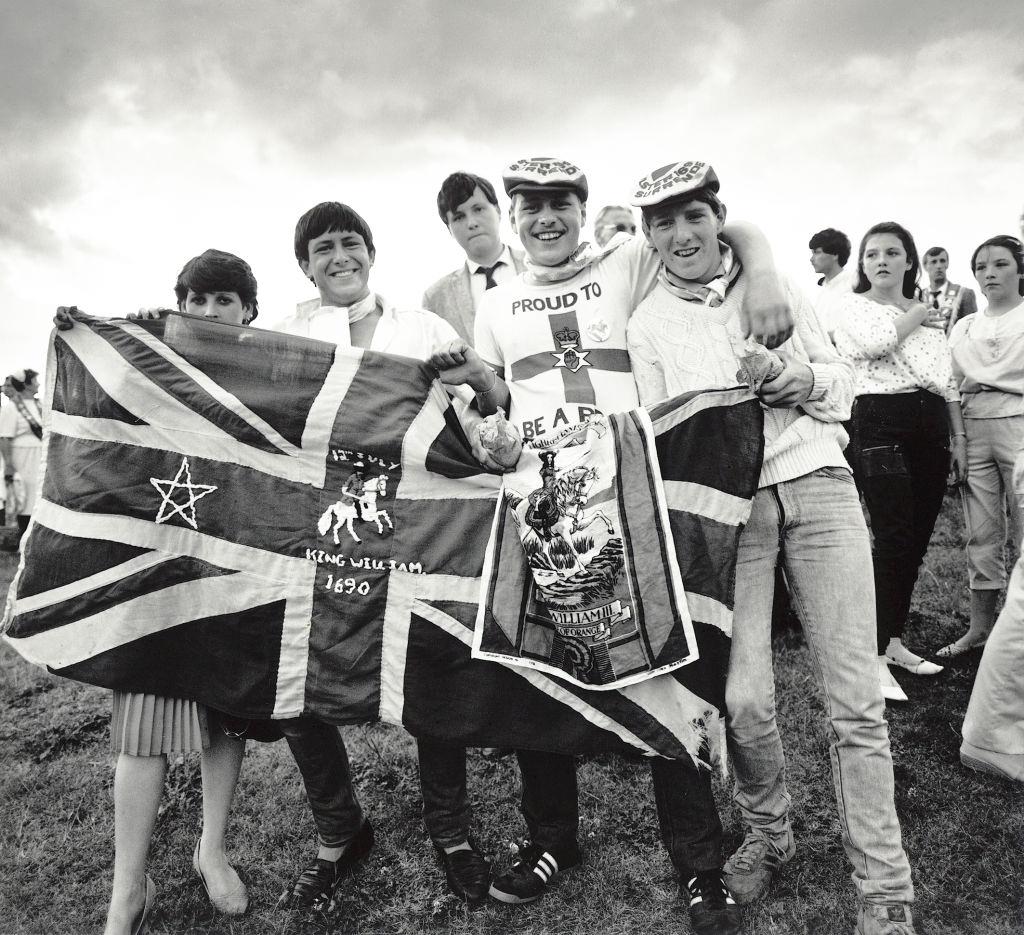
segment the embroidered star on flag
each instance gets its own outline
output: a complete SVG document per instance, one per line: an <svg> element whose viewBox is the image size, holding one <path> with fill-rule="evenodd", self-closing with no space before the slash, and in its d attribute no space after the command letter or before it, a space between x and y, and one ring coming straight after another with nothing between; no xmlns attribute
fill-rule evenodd
<svg viewBox="0 0 1024 935"><path fill-rule="evenodd" d="M196 521L195 505L197 501L216 490L216 485L193 484L189 470L188 459L184 458L173 480L159 479L151 476L150 481L161 495L161 502L154 522L161 524L179 514L193 529L198 529ZM185 498L183 502L176 497L179 490L185 491Z"/></svg>

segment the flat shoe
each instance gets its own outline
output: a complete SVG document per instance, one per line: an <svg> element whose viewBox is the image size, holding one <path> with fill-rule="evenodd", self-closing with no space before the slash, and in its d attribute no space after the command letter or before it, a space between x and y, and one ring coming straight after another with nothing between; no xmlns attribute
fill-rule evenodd
<svg viewBox="0 0 1024 935"><path fill-rule="evenodd" d="M960 645L955 641L941 648L933 654L937 658L952 661L972 652L982 649L986 645L987 639L980 642L964 645Z"/></svg>
<svg viewBox="0 0 1024 935"><path fill-rule="evenodd" d="M200 842L198 840L193 855L193 867L201 882L211 904L220 913L231 916L243 915L248 907L249 899L246 888L240 881L239 886L229 891L215 894L210 889L199 864Z"/></svg>
<svg viewBox="0 0 1024 935"><path fill-rule="evenodd" d="M891 665L896 665L915 675L924 676L931 676L939 674L943 671L943 667L920 657L916 662L905 662L888 655L886 656L887 662Z"/></svg>
<svg viewBox="0 0 1024 935"><path fill-rule="evenodd" d="M146 892L143 906L136 918L133 921L131 928L131 935L140 935L145 925L145 923L155 901L156 895L156 888L154 883L147 873L146 880Z"/></svg>

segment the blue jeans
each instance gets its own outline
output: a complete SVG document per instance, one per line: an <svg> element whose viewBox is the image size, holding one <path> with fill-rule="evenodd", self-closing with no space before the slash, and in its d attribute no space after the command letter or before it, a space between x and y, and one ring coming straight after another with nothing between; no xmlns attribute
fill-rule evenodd
<svg viewBox="0 0 1024 935"><path fill-rule="evenodd" d="M826 467L796 479L760 489L755 496L752 513L739 541L732 641L727 689L728 741L735 774L734 799L749 827L776 841L790 834L790 796L786 788L784 753L776 722L771 633L774 567L782 558L792 601L802 623L813 662L825 694L832 769L844 847L854 869L852 878L862 901L910 902L914 898L911 877L893 801L894 781L887 728L877 672L872 561L867 531L851 473L844 467Z"/></svg>

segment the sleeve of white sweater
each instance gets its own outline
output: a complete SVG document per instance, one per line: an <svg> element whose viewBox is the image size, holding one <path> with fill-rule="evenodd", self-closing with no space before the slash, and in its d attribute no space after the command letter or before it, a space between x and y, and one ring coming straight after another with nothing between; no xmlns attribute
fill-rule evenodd
<svg viewBox="0 0 1024 935"><path fill-rule="evenodd" d="M652 338L644 313L640 310L632 316L627 327L627 343L632 372L637 386L639 398L642 405L649 406L666 399L668 394L662 363L657 352L652 349Z"/></svg>
<svg viewBox="0 0 1024 935"><path fill-rule="evenodd" d="M790 296L796 319L795 333L791 341L794 351L798 357L806 361L813 374L813 385L808 400L800 405L806 414L822 422L843 422L850 418L854 394L854 370L852 361L839 356L825 332L812 305L799 290L791 289Z"/></svg>

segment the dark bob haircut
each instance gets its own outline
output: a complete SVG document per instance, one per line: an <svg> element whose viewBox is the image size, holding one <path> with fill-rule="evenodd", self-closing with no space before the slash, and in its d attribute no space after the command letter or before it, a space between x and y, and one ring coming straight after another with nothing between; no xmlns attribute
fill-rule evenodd
<svg viewBox="0 0 1024 935"><path fill-rule="evenodd" d="M449 175L442 184L437 196L437 208L439 216L444 224L448 226L448 212L454 213L460 205L471 197L478 186L486 199L501 212L494 187L487 179L474 174L459 171Z"/></svg>
<svg viewBox="0 0 1024 935"><path fill-rule="evenodd" d="M208 249L198 256L188 260L178 275L174 288L179 308L183 307L189 291L196 293L236 292L243 305L252 307L251 321L258 315L257 283L249 264L236 255L215 249Z"/></svg>
<svg viewBox="0 0 1024 935"><path fill-rule="evenodd" d="M900 240L911 263L910 267L903 278L902 293L905 298L913 298L920 273L920 261L915 242L908 230L896 222L889 221L876 224L866 232L860 244L858 254L858 279L853 291L857 293L866 293L870 288L870 284L864 272L863 259L868 240L873 236L880 234L892 234Z"/></svg>
<svg viewBox="0 0 1024 935"><path fill-rule="evenodd" d="M1013 257L1016 264L1018 274L1024 277L1024 243L1018 238L1008 235L996 235L983 242L974 251L971 258L971 268L974 272L977 258L982 249L989 247L1000 247L1009 251ZM1018 293L1024 297L1024 279L1018 279Z"/></svg>
<svg viewBox="0 0 1024 935"><path fill-rule="evenodd" d="M847 235L837 229L827 228L816 233L811 237L807 247L812 250L819 249L824 253L836 256L840 266L845 267L851 252L851 243Z"/></svg>
<svg viewBox="0 0 1024 935"><path fill-rule="evenodd" d="M375 253L371 230L365 220L352 208L340 202L322 202L310 209L301 216L296 225L294 239L294 252L298 263L309 262L308 246L310 241L327 233L338 231L350 231L361 236L372 258Z"/></svg>

